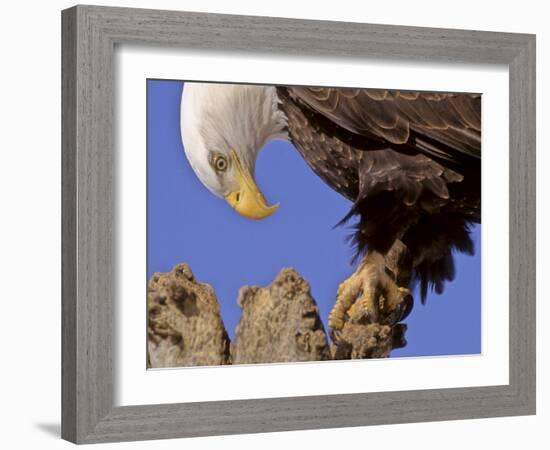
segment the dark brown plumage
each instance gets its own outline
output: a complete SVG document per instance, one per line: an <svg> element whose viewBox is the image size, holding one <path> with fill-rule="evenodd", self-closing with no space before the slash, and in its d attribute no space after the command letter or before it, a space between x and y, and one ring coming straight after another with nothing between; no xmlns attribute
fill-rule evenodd
<svg viewBox="0 0 550 450"><path fill-rule="evenodd" d="M291 139L309 166L330 186L353 202L353 207L342 223L357 215L356 231L352 237L359 255L369 248L385 254L397 238L408 246L414 260L415 278L420 280L423 301L430 283L437 292L442 292L444 282L454 278L453 250L473 253L473 244L469 236L469 227L472 222L481 222L481 95L438 93L425 93L362 89L333 88L279 87L277 91L288 120L288 129Z"/></svg>

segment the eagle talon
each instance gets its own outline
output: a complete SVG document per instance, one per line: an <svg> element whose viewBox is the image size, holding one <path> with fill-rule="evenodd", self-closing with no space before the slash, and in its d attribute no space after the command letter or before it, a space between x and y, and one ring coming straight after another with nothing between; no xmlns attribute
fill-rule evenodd
<svg viewBox="0 0 550 450"><path fill-rule="evenodd" d="M405 320L410 314L412 310L413 306L413 298L411 294L407 293L403 298L402 302L398 305L399 313L399 318L396 323Z"/></svg>
<svg viewBox="0 0 550 450"><path fill-rule="evenodd" d="M329 330L342 330L346 322L371 324L376 323L387 323L396 324L408 316L412 307L412 298L409 289L398 286L393 278L387 271L384 256L373 251L367 255L354 273L339 286L335 305L329 317Z"/></svg>

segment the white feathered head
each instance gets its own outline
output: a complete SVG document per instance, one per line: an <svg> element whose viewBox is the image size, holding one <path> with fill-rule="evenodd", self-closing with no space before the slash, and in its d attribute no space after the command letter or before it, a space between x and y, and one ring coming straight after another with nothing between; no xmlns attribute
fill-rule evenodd
<svg viewBox="0 0 550 450"><path fill-rule="evenodd" d="M286 116L277 106L276 88L269 86L240 85L205 83L185 83L181 102L181 131L185 153L195 173L203 184L217 196L225 198L230 205L243 216L253 219L261 219L270 215L276 210L278 205L268 206L254 179L255 164L258 153L266 143L273 139L286 138Z"/></svg>

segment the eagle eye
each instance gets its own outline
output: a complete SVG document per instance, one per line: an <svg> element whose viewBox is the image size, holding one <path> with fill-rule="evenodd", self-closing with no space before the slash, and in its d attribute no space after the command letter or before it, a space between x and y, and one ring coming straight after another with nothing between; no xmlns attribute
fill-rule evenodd
<svg viewBox="0 0 550 450"><path fill-rule="evenodd" d="M227 157L221 154L216 154L213 159L213 165L216 171L220 172L224 172L227 170L228 166L228 161Z"/></svg>

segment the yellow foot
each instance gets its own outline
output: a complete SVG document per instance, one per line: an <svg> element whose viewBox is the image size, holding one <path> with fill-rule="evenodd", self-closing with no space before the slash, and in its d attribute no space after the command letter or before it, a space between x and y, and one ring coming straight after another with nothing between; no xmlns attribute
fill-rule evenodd
<svg viewBox="0 0 550 450"><path fill-rule="evenodd" d="M391 275L387 273L384 256L378 253L372 252L365 257L354 274L344 281L338 288L336 302L329 316L329 328L335 331L342 330L346 321L350 320L357 322L364 320L368 323L380 323L392 325L404 319L412 309L412 298L409 289L398 286Z"/></svg>

